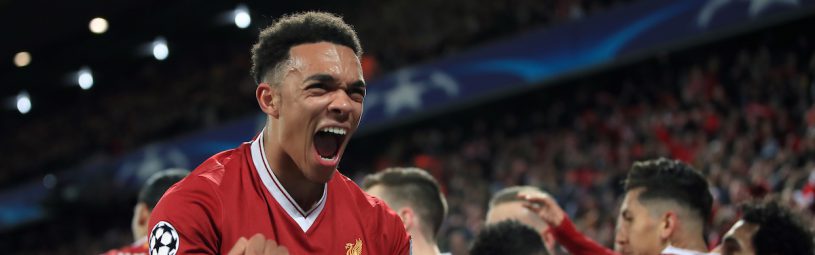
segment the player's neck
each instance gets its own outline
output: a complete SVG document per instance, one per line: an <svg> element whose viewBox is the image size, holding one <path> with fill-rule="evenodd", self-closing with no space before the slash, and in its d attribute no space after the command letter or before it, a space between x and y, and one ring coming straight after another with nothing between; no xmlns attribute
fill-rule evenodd
<svg viewBox="0 0 815 255"><path fill-rule="evenodd" d="M674 247L689 250L703 252L707 252L708 250L704 240L701 236L697 237L690 237L687 233L683 233L675 238L671 241L670 245Z"/></svg>
<svg viewBox="0 0 815 255"><path fill-rule="evenodd" d="M279 144L275 141L273 137L263 133L264 137L264 151L270 167L275 176L286 191L303 210L310 210L322 197L325 184L321 183L315 183L307 179L286 153L281 150Z"/></svg>
<svg viewBox="0 0 815 255"><path fill-rule="evenodd" d="M412 237L412 246L413 254L422 255L436 255L440 254L440 250L435 242L429 242L425 236L421 236L417 235Z"/></svg>

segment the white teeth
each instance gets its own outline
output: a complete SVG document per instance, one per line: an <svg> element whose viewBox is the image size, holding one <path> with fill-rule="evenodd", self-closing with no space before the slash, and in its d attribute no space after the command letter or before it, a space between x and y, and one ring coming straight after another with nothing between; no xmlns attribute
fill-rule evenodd
<svg viewBox="0 0 815 255"><path fill-rule="evenodd" d="M332 127L328 127L320 130L320 131L333 133L334 134L340 135L344 135L348 132L346 130L342 128Z"/></svg>

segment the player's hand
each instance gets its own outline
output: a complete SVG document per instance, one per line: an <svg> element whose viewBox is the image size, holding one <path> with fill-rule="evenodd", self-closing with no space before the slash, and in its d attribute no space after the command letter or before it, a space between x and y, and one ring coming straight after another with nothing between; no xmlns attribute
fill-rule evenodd
<svg viewBox="0 0 815 255"><path fill-rule="evenodd" d="M538 215L541 219L552 227L558 227L562 222L565 217L565 213L564 211L551 196L539 194L520 194L517 196L525 201L524 206Z"/></svg>
<svg viewBox="0 0 815 255"><path fill-rule="evenodd" d="M228 255L288 255L289 253L285 247L277 244L275 240L267 240L263 234L257 233L248 240L243 237L240 238L229 252Z"/></svg>

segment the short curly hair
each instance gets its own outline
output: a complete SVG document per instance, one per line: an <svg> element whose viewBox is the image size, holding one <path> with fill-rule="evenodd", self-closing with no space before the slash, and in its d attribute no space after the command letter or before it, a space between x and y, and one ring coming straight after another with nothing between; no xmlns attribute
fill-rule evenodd
<svg viewBox="0 0 815 255"><path fill-rule="evenodd" d="M743 205L742 210L743 214L742 219L746 222L758 225L760 226L752 238L752 242L756 255L768 255L772 254L783 255L789 254L802 255L813 255L815 252L813 245L813 233L801 219L788 209L775 201L770 201L762 203L752 203Z"/></svg>
<svg viewBox="0 0 815 255"><path fill-rule="evenodd" d="M275 69L289 58L289 50L295 46L308 43L328 42L348 47L352 49L359 58L362 54L362 48L356 33L352 27L343 21L341 17L330 13L322 12L303 12L285 16L277 20L271 25L260 32L258 42L254 44L251 51L253 64L251 73L257 84L263 83L268 72Z"/></svg>

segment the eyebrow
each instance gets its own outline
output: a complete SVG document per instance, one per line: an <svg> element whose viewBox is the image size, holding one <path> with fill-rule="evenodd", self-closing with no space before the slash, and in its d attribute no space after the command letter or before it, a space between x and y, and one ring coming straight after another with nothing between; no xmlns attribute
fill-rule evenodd
<svg viewBox="0 0 815 255"><path fill-rule="evenodd" d="M350 84L349 86L352 87L366 88L367 86L365 82L361 80L355 82Z"/></svg>
<svg viewBox="0 0 815 255"><path fill-rule="evenodd" d="M306 82L311 81L328 82L335 82L336 80L334 77L328 74L325 74L321 73L319 74L315 74L310 76L303 81Z"/></svg>
<svg viewBox="0 0 815 255"><path fill-rule="evenodd" d="M319 73L310 76L304 80L304 83L310 81L314 81L330 83L337 83L337 79L333 76L328 74L323 73ZM360 80L359 80L348 85L351 87L359 87L364 88L367 86L364 81Z"/></svg>

